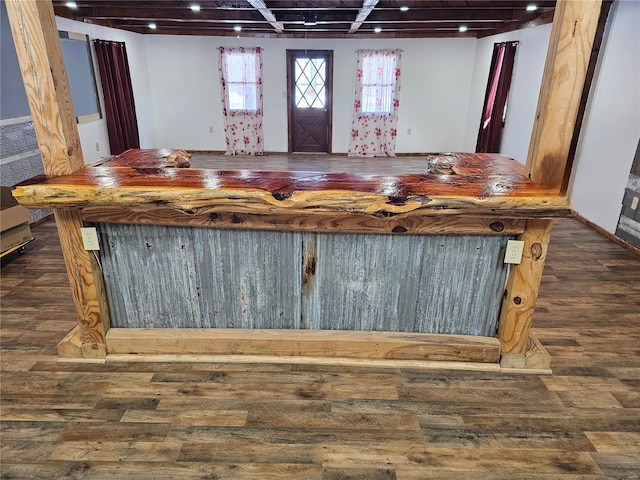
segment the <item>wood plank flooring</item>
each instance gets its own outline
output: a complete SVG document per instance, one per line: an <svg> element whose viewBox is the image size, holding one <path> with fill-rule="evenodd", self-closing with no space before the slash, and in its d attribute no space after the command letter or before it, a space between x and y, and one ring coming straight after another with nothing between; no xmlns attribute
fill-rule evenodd
<svg viewBox="0 0 640 480"><path fill-rule="evenodd" d="M26 255L4 258L0 288L1 314L0 474L3 479L357 479L367 480L486 479L640 479L640 260L575 220L557 220L555 224L533 329L553 358L553 376L443 370L384 369L288 364L135 363L77 364L56 362L55 344L75 325L70 293L53 221L33 229L37 240L28 246Z"/></svg>

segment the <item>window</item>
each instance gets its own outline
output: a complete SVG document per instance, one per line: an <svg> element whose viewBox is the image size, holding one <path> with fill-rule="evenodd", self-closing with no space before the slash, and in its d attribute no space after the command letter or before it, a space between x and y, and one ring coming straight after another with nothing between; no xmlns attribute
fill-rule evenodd
<svg viewBox="0 0 640 480"><path fill-rule="evenodd" d="M362 75L361 113L378 114L387 114L393 112L396 92L396 75L397 55L395 51L380 51L365 53L361 61L361 70L357 73Z"/></svg>
<svg viewBox="0 0 640 480"><path fill-rule="evenodd" d="M256 112L259 108L259 99L260 63L258 53L255 49L241 49L226 49L222 54L228 101L228 107L230 111Z"/></svg>
<svg viewBox="0 0 640 480"><path fill-rule="evenodd" d="M233 48L220 47L220 74L223 110L223 114L226 148L225 153L232 155L238 154L263 155L262 95L262 61L261 48L231 47Z"/></svg>
<svg viewBox="0 0 640 480"><path fill-rule="evenodd" d="M325 82L326 62L324 58L301 58L295 59L295 105L299 108L325 108L326 99Z"/></svg>
<svg viewBox="0 0 640 480"><path fill-rule="evenodd" d="M348 152L348 156L394 156L396 142L401 70L402 50L358 50L356 68L356 86L351 135Z"/></svg>

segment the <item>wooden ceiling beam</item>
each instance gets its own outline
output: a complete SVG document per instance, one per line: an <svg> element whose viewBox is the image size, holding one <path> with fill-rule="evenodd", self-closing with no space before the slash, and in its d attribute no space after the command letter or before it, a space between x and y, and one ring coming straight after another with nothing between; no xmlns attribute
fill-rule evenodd
<svg viewBox="0 0 640 480"><path fill-rule="evenodd" d="M348 33L352 34L356 32L372 11L375 7L379 0L363 0L363 4L357 15L355 21L351 25Z"/></svg>
<svg viewBox="0 0 640 480"><path fill-rule="evenodd" d="M464 10L459 10L445 8L421 9L412 9L406 12L397 11L387 11L376 9L368 16L367 21L417 21L428 20L451 21L496 21L529 20L534 18L547 10L540 9L534 12L519 11L502 9L498 10L488 9L469 8Z"/></svg>
<svg viewBox="0 0 640 480"><path fill-rule="evenodd" d="M229 26L239 24L247 36L266 30L282 35L299 33L322 34L326 38L338 38L343 33L374 35L373 27L381 27L387 35L427 38L444 36L467 36L456 32L458 25L466 25L473 36L480 37L551 22L554 1L537 0L538 11L526 12L527 1L489 1L483 0L446 2L442 1L407 1L410 11L402 12L398 8L402 2L394 0L342 0L338 2L305 1L227 0L200 0L201 11L190 11L189 2L181 0L135 0L126 2L115 0L75 0L79 7L73 10L65 6L65 0L53 0L56 14L68 18L116 28L137 29L144 33L159 33L163 27L175 34L191 34L195 30L206 35L226 34L227 30L236 35ZM316 26L303 26L304 14L311 12L316 16ZM149 31L147 25L151 22L157 23L157 30ZM180 26L187 31L180 32Z"/></svg>
<svg viewBox="0 0 640 480"><path fill-rule="evenodd" d="M277 33L281 33L284 31L284 27L282 23L278 21L272 11L266 5L263 0L248 0L249 3L260 12L265 19L274 29Z"/></svg>
<svg viewBox="0 0 640 480"><path fill-rule="evenodd" d="M494 29L492 30L488 30L478 35L478 38L499 34L526 28L548 24L553 22L554 12L550 11L537 16L535 19L527 21L504 22ZM469 24L469 28L474 28L476 24Z"/></svg>
<svg viewBox="0 0 640 480"><path fill-rule="evenodd" d="M188 9L183 9L179 11L173 9L155 8L135 9L120 7L102 7L88 8L80 7L74 11L72 18L68 14L69 8L55 7L56 15L60 15L69 18L99 20L130 20L153 21L161 21L165 20L190 22L193 21L211 21L224 20L241 22L246 21L259 21L264 22L265 18L256 10L250 10L234 11L226 9L204 9L199 12L193 12Z"/></svg>
<svg viewBox="0 0 640 480"><path fill-rule="evenodd" d="M311 11L315 16L317 23L326 22L345 22L352 23L356 13L356 10L342 10L340 11ZM298 21L303 22L305 12L297 10L293 11L287 10L278 13L278 19L283 23L288 23Z"/></svg>

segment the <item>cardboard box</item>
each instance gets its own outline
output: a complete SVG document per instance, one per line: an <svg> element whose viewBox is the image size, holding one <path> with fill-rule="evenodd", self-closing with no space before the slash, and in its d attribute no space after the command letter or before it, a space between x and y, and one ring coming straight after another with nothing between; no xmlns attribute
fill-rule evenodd
<svg viewBox="0 0 640 480"><path fill-rule="evenodd" d="M4 252L14 247L30 241L33 237L28 223L31 217L29 211L24 207L18 204L11 192L11 188L3 186L0 189L0 252Z"/></svg>

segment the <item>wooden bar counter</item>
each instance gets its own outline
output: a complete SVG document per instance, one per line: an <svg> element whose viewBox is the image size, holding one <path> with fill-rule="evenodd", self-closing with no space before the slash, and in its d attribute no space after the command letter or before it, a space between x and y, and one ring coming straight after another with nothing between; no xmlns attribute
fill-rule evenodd
<svg viewBox="0 0 640 480"><path fill-rule="evenodd" d="M590 60L598 58L594 43L597 27L605 21L601 1L558 0L526 165L496 155L464 154L424 156L392 170L366 171L249 168L169 169L162 157L171 152L136 150L85 168L51 1L5 1L46 176L17 186L13 194L26 207L53 207L79 324L58 345L59 356L91 360L126 355L128 359L159 355L164 361L176 355L229 355L274 361L294 355L324 361L414 362L464 366L549 368L549 358L529 331L554 217L571 213L564 194L571 170L570 147L577 130ZM516 237L524 242L522 262L507 269L501 260L507 240ZM83 249L81 227L92 221L100 231L101 253Z"/></svg>
<svg viewBox="0 0 640 480"><path fill-rule="evenodd" d="M172 150L130 150L118 156L104 160L70 175L51 178L37 177L20 185L13 194L25 205L35 208L78 208L101 207L123 208L140 207L148 211L155 207L166 207L189 216L225 212L292 217L297 215L326 216L336 221L360 214L371 215L371 220L450 215L474 217L485 215L513 218L547 218L566 214L569 209L566 199L550 188L544 188L526 179L523 165L509 158L495 154L438 154L406 158L406 170L422 169L422 173L407 173L400 170L391 174L360 174L339 172L299 171L222 170L170 168L165 158ZM212 214L209 225L216 225L216 217ZM385 162L381 158L371 162Z"/></svg>
<svg viewBox="0 0 640 480"><path fill-rule="evenodd" d="M505 283L514 292L520 288L518 278L529 278L544 260L549 219L571 213L565 198L526 179L523 165L502 155L451 153L404 157L387 166L384 159L368 159L363 173L353 173L363 161L342 157L343 171L331 171L316 160L317 171L308 171L310 162L285 170L259 170L266 156L251 160L252 169L175 168L166 161L172 150L132 150L103 160L69 175L34 178L15 187L14 195L24 206L75 210L99 229L101 246L98 279L102 321L107 353L146 355L207 355L236 354L497 363L506 353L525 355L530 343L528 327L536 292L525 285L522 292L505 296ZM510 271L502 261L507 239L522 238L528 243L522 262ZM73 335L58 347L62 355L77 355L82 349L69 348ZM94 328L88 319L84 328Z"/></svg>

